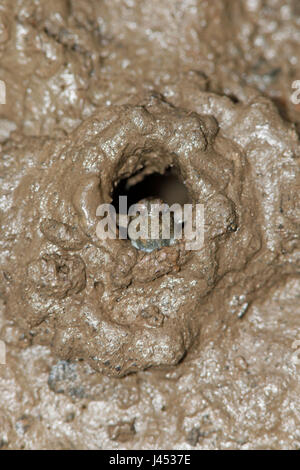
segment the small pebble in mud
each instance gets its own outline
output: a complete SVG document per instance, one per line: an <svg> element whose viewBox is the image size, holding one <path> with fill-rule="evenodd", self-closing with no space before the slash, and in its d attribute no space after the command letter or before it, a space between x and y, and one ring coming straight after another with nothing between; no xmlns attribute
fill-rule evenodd
<svg viewBox="0 0 300 470"><path fill-rule="evenodd" d="M155 306L149 306L149 307L142 310L140 314L141 320L149 327L160 327L163 325L164 321L164 317L157 307Z"/></svg>
<svg viewBox="0 0 300 470"><path fill-rule="evenodd" d="M110 425L108 428L108 434L110 439L114 441L125 442L132 439L136 433L135 427L134 424L134 420L133 420L129 422L121 421L114 425Z"/></svg>
<svg viewBox="0 0 300 470"><path fill-rule="evenodd" d="M205 434L201 432L199 428L197 427L193 427L189 432L186 439L187 443L188 443L192 446L196 446L198 444L200 437L204 437Z"/></svg>
<svg viewBox="0 0 300 470"><path fill-rule="evenodd" d="M8 444L8 441L6 439L2 438L0 438L0 450L5 448Z"/></svg>
<svg viewBox="0 0 300 470"><path fill-rule="evenodd" d="M25 434L34 422L34 418L32 416L24 414L18 419L15 426L17 433L21 436Z"/></svg>
<svg viewBox="0 0 300 470"><path fill-rule="evenodd" d="M73 420L74 422L75 417L75 413L73 412L71 412L67 414L65 418L65 422L68 423L72 422Z"/></svg>
<svg viewBox="0 0 300 470"><path fill-rule="evenodd" d="M141 205L141 212L137 215L132 216L128 228L128 234L132 245L139 250L150 252L174 244L175 241L174 236L174 219L173 215L169 210L168 206L164 204L162 200L158 198L146 198L139 201L137 204ZM158 238L152 238L150 233L154 231L155 224L158 224ZM142 234L136 239L132 236L133 230ZM163 238L166 232L169 234L167 238ZM161 206L161 210L157 209Z"/></svg>
<svg viewBox="0 0 300 470"><path fill-rule="evenodd" d="M237 368L241 371L247 371L248 367L248 364L246 360L243 356L237 356L234 360L234 366Z"/></svg>
<svg viewBox="0 0 300 470"><path fill-rule="evenodd" d="M48 381L48 385L51 390L56 393L62 393L67 394L73 398L84 398L85 394L84 388L79 382L79 378L76 372L76 365L71 363L67 361L62 360L55 364L52 368L49 374Z"/></svg>

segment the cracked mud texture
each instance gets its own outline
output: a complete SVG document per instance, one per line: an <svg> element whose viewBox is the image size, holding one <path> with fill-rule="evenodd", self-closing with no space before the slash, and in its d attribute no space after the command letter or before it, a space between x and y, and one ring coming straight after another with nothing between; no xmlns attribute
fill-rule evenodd
<svg viewBox="0 0 300 470"><path fill-rule="evenodd" d="M300 13L297 1L139 1L9 1L0 3L0 78L7 84L7 104L0 107L0 222L0 337L7 345L7 365L0 365L0 447L4 449L117 449L182 448L215 449L300 448L300 382L296 342L300 337L300 211L299 140L300 108L290 102L292 80L299 79ZM129 240L99 240L96 234L98 204L110 202L118 182L135 174L163 173L171 165L187 188L191 202L205 204L205 245L201 251L187 251L183 242L148 253L134 249Z"/></svg>

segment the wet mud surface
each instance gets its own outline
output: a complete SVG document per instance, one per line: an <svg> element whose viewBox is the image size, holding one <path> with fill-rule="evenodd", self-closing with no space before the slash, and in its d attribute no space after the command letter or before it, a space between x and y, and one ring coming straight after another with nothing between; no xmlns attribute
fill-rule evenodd
<svg viewBox="0 0 300 470"><path fill-rule="evenodd" d="M300 335L300 208L299 143L300 108L291 101L292 83L299 78L300 12L297 1L149 1L13 1L2 1L0 8L0 78L7 86L7 104L0 106L0 338L7 345L6 365L0 365L0 449L298 449L300 445L300 396L298 342ZM160 189L169 171L177 182L176 193L192 203L205 205L205 244L202 250L187 250L184 242L171 243L149 252L138 249L128 240L100 240L96 233L98 205L112 202L119 188L128 185L132 196L147 179L160 174Z"/></svg>

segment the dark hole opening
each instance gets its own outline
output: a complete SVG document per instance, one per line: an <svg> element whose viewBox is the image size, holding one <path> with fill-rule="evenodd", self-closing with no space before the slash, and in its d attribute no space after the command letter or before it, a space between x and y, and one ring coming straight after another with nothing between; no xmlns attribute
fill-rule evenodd
<svg viewBox="0 0 300 470"><path fill-rule="evenodd" d="M138 203L141 199L153 197L162 199L162 201L170 206L175 203L178 203L182 205L190 202L190 198L187 190L184 184L180 180L175 172L174 168L168 167L164 173L165 174L154 173L140 177L137 174L136 183L134 178L124 179L119 182L113 193L113 199L112 203L118 214L119 212L119 196L127 196L127 204L128 208L133 204Z"/></svg>

